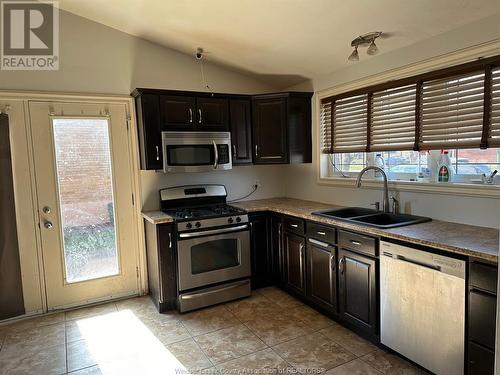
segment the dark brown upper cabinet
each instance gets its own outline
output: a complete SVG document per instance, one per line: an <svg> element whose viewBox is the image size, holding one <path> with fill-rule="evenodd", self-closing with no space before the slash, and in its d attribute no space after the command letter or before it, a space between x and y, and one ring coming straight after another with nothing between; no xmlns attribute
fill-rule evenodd
<svg viewBox="0 0 500 375"><path fill-rule="evenodd" d="M196 100L197 110L196 108L197 130L226 131L228 130L228 100L225 98L216 98L208 97L210 98L198 97Z"/></svg>
<svg viewBox="0 0 500 375"><path fill-rule="evenodd" d="M311 99L312 93L298 92L287 92L289 93L270 94L254 96L252 101L253 113L254 164L276 164L299 163L310 163L312 159L311 116Z"/></svg>
<svg viewBox="0 0 500 375"><path fill-rule="evenodd" d="M252 133L251 110L251 101L247 99L229 99L230 126L232 147L232 160L233 164L248 164L252 163Z"/></svg>
<svg viewBox="0 0 500 375"><path fill-rule="evenodd" d="M140 150L140 159L141 169L159 170L163 168L162 144L161 137L160 103L158 95L145 94L135 98L137 113L137 121Z"/></svg>
<svg viewBox="0 0 500 375"><path fill-rule="evenodd" d="M182 130L186 131L191 130L195 130L196 124L196 99L193 97L186 96L160 95L161 125L162 130Z"/></svg>

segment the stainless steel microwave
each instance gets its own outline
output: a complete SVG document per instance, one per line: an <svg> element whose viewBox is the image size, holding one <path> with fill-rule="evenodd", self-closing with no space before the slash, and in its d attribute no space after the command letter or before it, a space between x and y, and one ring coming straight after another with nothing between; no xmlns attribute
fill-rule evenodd
<svg viewBox="0 0 500 375"><path fill-rule="evenodd" d="M181 132L163 131L162 136L163 160L163 172L167 173L172 172L197 172L223 170L227 170L232 169L232 157L230 152L231 146L231 137L229 132Z"/></svg>

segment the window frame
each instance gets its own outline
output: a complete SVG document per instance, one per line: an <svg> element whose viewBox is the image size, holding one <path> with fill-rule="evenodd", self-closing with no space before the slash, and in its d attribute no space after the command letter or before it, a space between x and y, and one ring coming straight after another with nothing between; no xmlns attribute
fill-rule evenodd
<svg viewBox="0 0 500 375"><path fill-rule="evenodd" d="M488 45L452 53L418 63L409 65L396 69L380 73L355 81L344 83L316 91L313 99L314 103L314 119L315 124L314 129L317 145L315 155L317 167L317 185L353 188L355 184L355 177L345 177L329 176L325 173L329 165L326 154L321 153L320 115L322 102L326 99L333 97L339 98L351 95L364 93L375 88L380 89L388 88L411 83L410 79L418 75L427 78L439 78L439 74L445 71L451 72L453 70L454 74L459 74L465 69L473 70L480 66L500 64L499 57L500 43L492 43ZM463 196L500 198L500 185L490 185L455 183L445 184L441 183L404 181L389 181L390 188L403 191ZM383 189L383 182L378 180L367 180L362 187L369 189Z"/></svg>

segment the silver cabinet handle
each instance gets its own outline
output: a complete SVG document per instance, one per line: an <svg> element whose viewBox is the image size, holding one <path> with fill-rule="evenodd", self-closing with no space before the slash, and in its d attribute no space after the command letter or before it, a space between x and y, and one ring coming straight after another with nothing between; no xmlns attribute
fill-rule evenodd
<svg viewBox="0 0 500 375"><path fill-rule="evenodd" d="M160 160L159 147L158 145L155 146L156 152L156 160L158 161Z"/></svg>
<svg viewBox="0 0 500 375"><path fill-rule="evenodd" d="M255 145L255 156L258 157L258 145Z"/></svg>
<svg viewBox="0 0 500 375"><path fill-rule="evenodd" d="M329 248L330 245L324 242L320 241L310 238L308 241L311 243L324 248Z"/></svg>
<svg viewBox="0 0 500 375"><path fill-rule="evenodd" d="M298 224L290 224L290 226L294 228L298 228Z"/></svg>
<svg viewBox="0 0 500 375"><path fill-rule="evenodd" d="M172 247L172 236L171 232L168 233L169 239L169 249L173 248Z"/></svg>
<svg viewBox="0 0 500 375"><path fill-rule="evenodd" d="M189 123L191 123L192 125L193 121L193 113L192 108L190 108L188 109L189 115Z"/></svg>
<svg viewBox="0 0 500 375"><path fill-rule="evenodd" d="M232 148L233 146L233 157L236 157L237 152L236 151L236 147L233 143Z"/></svg>
<svg viewBox="0 0 500 375"><path fill-rule="evenodd" d="M202 110L200 109L198 109L199 118L198 123L201 124L202 124Z"/></svg>
<svg viewBox="0 0 500 375"><path fill-rule="evenodd" d="M53 228L53 223L49 221L45 221L44 223L44 227L49 230Z"/></svg>
<svg viewBox="0 0 500 375"><path fill-rule="evenodd" d="M344 268L343 266L344 262L344 258L342 258L344 257L340 258L339 263L339 268L340 274L343 274L344 272Z"/></svg>
<svg viewBox="0 0 500 375"><path fill-rule="evenodd" d="M352 240L349 241L354 245L358 246L362 244L358 241Z"/></svg>
<svg viewBox="0 0 500 375"><path fill-rule="evenodd" d="M215 158L214 159L214 166L213 164L214 169L217 169L219 161L217 145L215 141L213 139L212 141L214 149L214 154Z"/></svg>
<svg viewBox="0 0 500 375"><path fill-rule="evenodd" d="M317 234L323 236L327 235L326 234L326 233L321 231L317 231Z"/></svg>
<svg viewBox="0 0 500 375"><path fill-rule="evenodd" d="M335 256L332 254L330 257L330 268L333 274L334 271L335 273Z"/></svg>

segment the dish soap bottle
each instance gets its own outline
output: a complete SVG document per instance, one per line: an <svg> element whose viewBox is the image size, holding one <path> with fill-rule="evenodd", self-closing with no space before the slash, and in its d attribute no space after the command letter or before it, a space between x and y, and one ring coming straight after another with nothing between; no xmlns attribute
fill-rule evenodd
<svg viewBox="0 0 500 375"><path fill-rule="evenodd" d="M377 153L375 159L375 165L385 171L385 162L381 154L379 153ZM376 170L375 169L374 174L375 179L379 180L383 180L383 175L380 171Z"/></svg>
<svg viewBox="0 0 500 375"><path fill-rule="evenodd" d="M438 162L438 182L442 183L451 182L452 178L452 165L451 160L449 156L448 151L442 151Z"/></svg>

